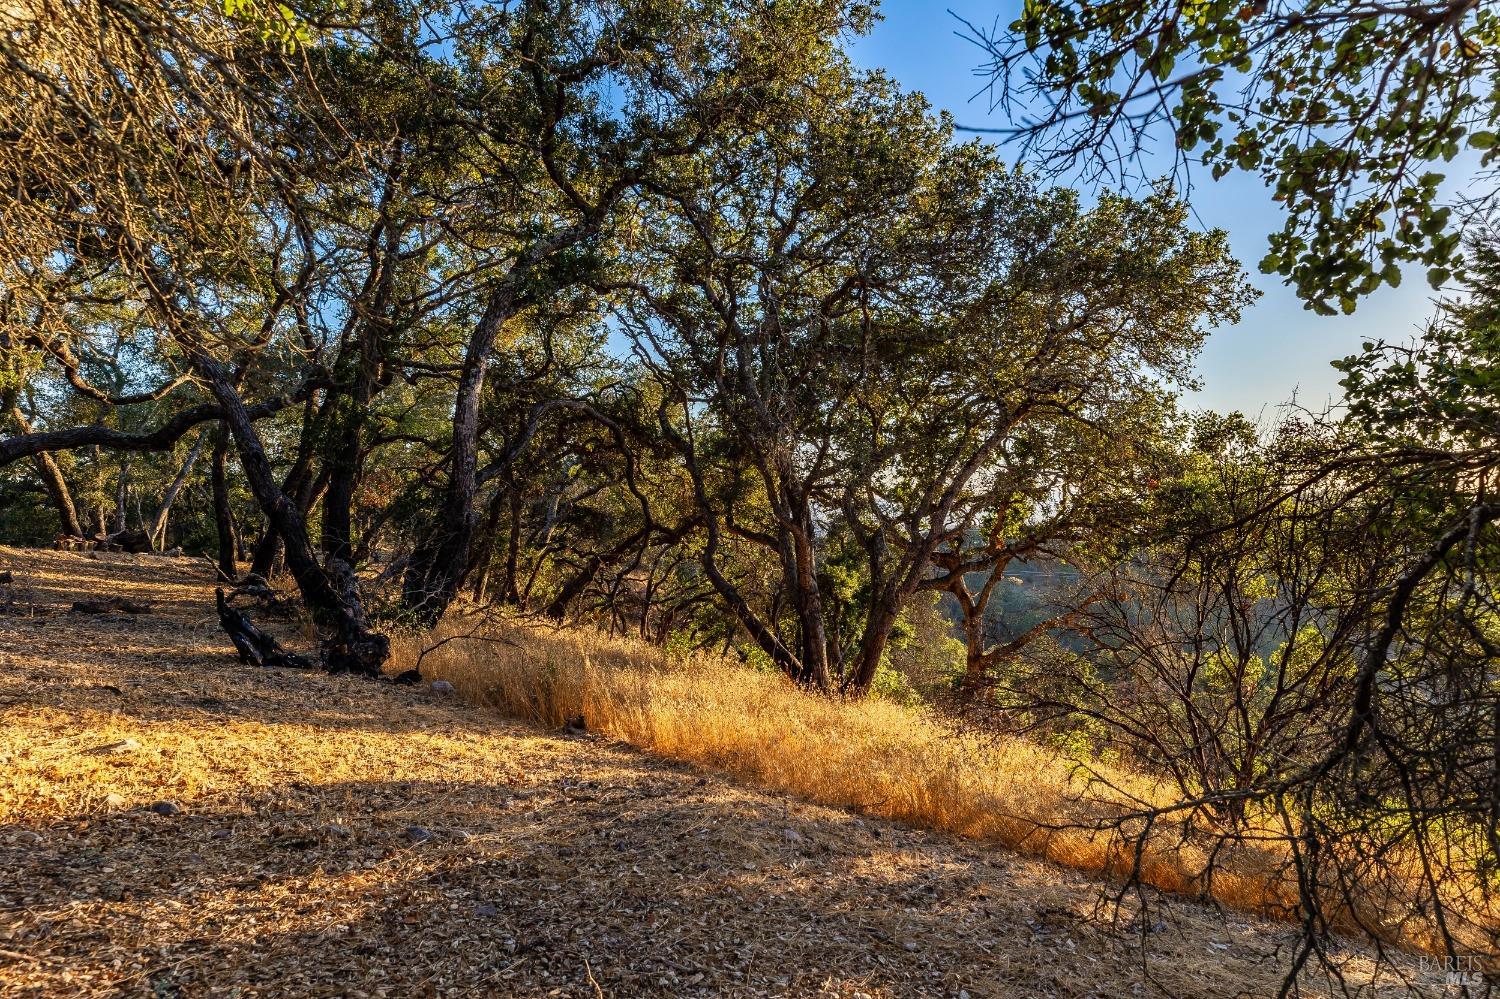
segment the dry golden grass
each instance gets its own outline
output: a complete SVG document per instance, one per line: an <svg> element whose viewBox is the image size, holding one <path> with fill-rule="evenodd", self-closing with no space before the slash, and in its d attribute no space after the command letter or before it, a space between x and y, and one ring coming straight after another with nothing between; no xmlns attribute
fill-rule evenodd
<svg viewBox="0 0 1500 999"><path fill-rule="evenodd" d="M191 565L150 558L98 558L0 548L0 567L18 577L0 621L0 996L585 996L700 996L1183 996L1275 996L1286 970L1293 929L1147 893L1119 910L1101 905L1097 879L1009 852L725 780L597 736L560 736L553 727L575 703L599 727L606 697L665 753L699 743L685 707L676 723L646 709L650 700L696 697L727 727L737 711L762 712L766 785L798 786L771 762L775 745L825 752L830 801L837 767L859 766L878 747L892 770L911 745L884 745L876 728L862 757L821 739L815 715L776 734L775 711L807 710L768 677L750 700L661 662L682 688L652 682L606 694L569 672L594 638L532 636L532 653L550 647L553 665L512 689L513 707L550 727L527 726L453 697L348 678L238 666L213 621L210 575ZM156 612L125 620L66 613L69 601L103 592L156 601ZM1366 949L1338 944L1346 977L1367 986L1380 974ZM718 732L716 767L735 768L734 732ZM472 666L449 674L477 695L493 686ZM1302 995L1330 995L1329 979L1305 969ZM934 743L932 797L948 797ZM164 798L182 811L166 817L144 807ZM1419 976L1415 959L1400 959L1395 970ZM586 673L615 655L601 648Z"/></svg>
<svg viewBox="0 0 1500 999"><path fill-rule="evenodd" d="M1262 916L1292 920L1298 912L1295 872L1284 841L1273 826L1235 844L1164 818L1143 846L1123 840L1117 820L1147 804L1163 807L1176 801L1172 788L1119 769L1092 764L1086 769L1029 740L959 731L928 710L877 699L839 700L803 691L785 679L712 654L680 654L586 628L552 629L482 613L454 616L429 635L398 637L394 650L398 669L420 666L427 679L447 679L466 698L551 728L581 716L589 728L664 757L705 766L765 787L813 801L995 843L1063 865L1124 880L1137 864L1140 881L1165 891L1208 898ZM1391 877L1388 899L1363 898L1360 917L1329 904L1334 924L1353 933L1377 927L1385 941L1419 950L1438 949L1431 925L1419 916L1415 878ZM1450 930L1483 942L1494 914L1458 911L1450 910Z"/></svg>
<svg viewBox="0 0 1500 999"><path fill-rule="evenodd" d="M666 757L706 766L781 792L959 835L993 842L1081 870L1124 874L1136 860L1115 835L1094 830L1127 808L1120 790L1140 801L1167 802L1167 792L1134 774L1094 766L1091 776L1053 752L1026 740L959 732L928 711L878 699L846 701L804 692L779 675L761 672L714 655L668 653L649 644L584 628L556 630L480 616L451 619L430 635L399 637L393 650L400 670L420 665L426 679L448 679L464 697L552 728L581 715L589 728ZM1267 858L1238 857L1242 870L1216 870L1210 887L1204 885L1205 854L1165 828L1140 859L1143 881L1174 893L1209 893L1222 902L1263 914L1282 915L1294 911L1295 896L1279 876L1267 874Z"/></svg>

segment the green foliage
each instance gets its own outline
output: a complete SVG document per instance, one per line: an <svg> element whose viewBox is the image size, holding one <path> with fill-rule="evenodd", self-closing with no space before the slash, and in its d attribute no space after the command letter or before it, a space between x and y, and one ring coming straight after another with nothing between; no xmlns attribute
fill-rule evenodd
<svg viewBox="0 0 1500 999"><path fill-rule="evenodd" d="M1083 5L1057 0L1027 0L1021 15L1001 37L975 32L994 58L992 67L1001 102L1021 116L1029 109L1021 95L1031 94L1047 104L1038 124L1023 130L1041 152L1071 163L1082 156L1102 172L1121 173L1142 140L1168 138L1180 163L1205 163L1216 178L1236 169L1260 175L1287 211L1286 226L1272 237L1261 270L1285 276L1318 313L1352 312L1358 299L1384 284L1399 284L1402 264L1421 264L1435 289L1463 273L1459 216L1438 199L1443 166L1470 149L1485 169L1495 163L1500 106L1500 12L1487 3L1377 7L1336 0L1286 4L1251 0L1113 0ZM1017 85L1021 71L1035 75Z"/></svg>
<svg viewBox="0 0 1500 999"><path fill-rule="evenodd" d="M900 676L913 697L923 700L932 700L951 693L963 676L966 662L966 648L963 642L954 636L954 625L943 612L939 593L919 592L911 597L902 608L876 679L877 689L883 681L882 676L887 669Z"/></svg>
<svg viewBox="0 0 1500 999"><path fill-rule="evenodd" d="M893 666L887 658L883 658L879 665L869 691L872 696L909 706L921 704L923 699L907 675Z"/></svg>
<svg viewBox="0 0 1500 999"><path fill-rule="evenodd" d="M1109 725L1095 714L1100 706L1099 691L1108 690L1093 659L1066 648L1050 637L1031 644L1023 655L1004 660L989 679L994 692L991 701L1006 717L1006 724L1053 748L1071 760L1108 762L1119 758L1119 745Z"/></svg>
<svg viewBox="0 0 1500 999"><path fill-rule="evenodd" d="M1365 342L1362 352L1337 362L1349 400L1350 418L1382 445L1457 447L1488 450L1500 443L1500 428L1494 415L1500 410L1500 245L1492 239L1472 243L1470 266L1471 298L1446 304L1418 341L1408 344L1391 344L1374 340Z"/></svg>
<svg viewBox="0 0 1500 999"><path fill-rule="evenodd" d="M289 54L306 45L313 39L305 20L294 10L284 3L259 0L222 0L224 14L233 20L254 27L262 41L279 45L283 51Z"/></svg>

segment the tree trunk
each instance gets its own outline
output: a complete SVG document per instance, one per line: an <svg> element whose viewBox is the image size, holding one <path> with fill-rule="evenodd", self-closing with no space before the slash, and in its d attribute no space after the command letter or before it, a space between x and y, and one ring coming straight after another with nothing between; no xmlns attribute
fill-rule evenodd
<svg viewBox="0 0 1500 999"><path fill-rule="evenodd" d="M352 504L363 470L363 428L370 401L374 398L379 368L378 345L373 324L366 321L360 349L359 370L351 396L337 403L333 418L332 451L325 459L324 468L327 474L327 490L324 496L321 543L325 559L353 564Z"/></svg>
<svg viewBox="0 0 1500 999"><path fill-rule="evenodd" d="M311 449L304 448L284 479L281 488L283 493L292 498L304 518L315 504L327 481L326 468L315 480L311 475ZM268 518L263 532L252 554L250 572L269 580L276 563L282 552L282 540L279 532L272 521Z"/></svg>
<svg viewBox="0 0 1500 999"><path fill-rule="evenodd" d="M205 440L209 432L205 429L200 434L164 495L161 503L147 528L149 536L157 549L161 550L166 548L167 523L171 507L187 481L200 455Z"/></svg>
<svg viewBox="0 0 1500 999"><path fill-rule="evenodd" d="M84 533L66 480L60 468L50 454L44 452L34 457L35 465L58 515L61 528L64 533L74 537L83 537Z"/></svg>
<svg viewBox="0 0 1500 999"><path fill-rule="evenodd" d="M783 563L790 603L798 620L800 636L799 667L792 677L798 683L823 691L832 690L832 679L837 669L837 650L830 648L823 603L817 577L816 556L811 513L800 500L797 521L782 537Z"/></svg>
<svg viewBox="0 0 1500 999"><path fill-rule="evenodd" d="M129 461L121 462L115 493L115 508L111 534L117 534L125 531L128 527Z"/></svg>
<svg viewBox="0 0 1500 999"><path fill-rule="evenodd" d="M971 592L962 576L957 577L950 589L959 604L965 636L966 654L965 671L960 690L961 696L972 699L983 690L990 659L986 654L984 629L986 611L995 587L1002 578L1009 559L998 563L991 571L977 594Z"/></svg>
<svg viewBox="0 0 1500 999"><path fill-rule="evenodd" d="M452 422L452 440L447 458L448 478L434 527L412 552L403 580L403 604L424 624L431 626L441 618L468 574L472 561L470 554L478 521L473 502L477 486L477 463L480 408L487 364L500 329L527 305L522 289L531 264L518 264L489 297L486 309L470 336L459 377Z"/></svg>
<svg viewBox="0 0 1500 999"><path fill-rule="evenodd" d="M378 677L389 654L389 639L368 629L352 569L345 564L333 564L326 569L318 563L301 509L279 487L263 446L241 398L218 363L196 350L195 367L204 376L225 413L225 421L237 444L245 477L259 505L283 540L287 565L311 614L325 634L323 645L325 669L335 672L350 671Z"/></svg>
<svg viewBox="0 0 1500 999"><path fill-rule="evenodd" d="M217 537L217 556L216 563L219 574L224 580L232 583L238 579L238 569L235 556L234 535L226 467L229 441L229 433L222 427L215 434L211 468L211 477L214 514Z"/></svg>
<svg viewBox="0 0 1500 999"><path fill-rule="evenodd" d="M58 515L60 528L63 533L73 537L84 537L84 532L66 480L56 462L48 452L42 452L33 456L33 464ZM18 404L12 400L8 410L20 433L26 434L31 432L31 428Z"/></svg>
<svg viewBox="0 0 1500 999"><path fill-rule="evenodd" d="M335 447L335 453L329 456L330 473L323 501L321 543L325 561L338 560L352 563L352 503L358 477L358 461L350 452L358 448L358 428L352 425L345 427L352 438L347 448L341 443Z"/></svg>
<svg viewBox="0 0 1500 999"><path fill-rule="evenodd" d="M901 609L901 594L894 586L886 586L878 589L869 609L861 638L858 661L850 678L849 693L861 697L865 696L871 688Z"/></svg>

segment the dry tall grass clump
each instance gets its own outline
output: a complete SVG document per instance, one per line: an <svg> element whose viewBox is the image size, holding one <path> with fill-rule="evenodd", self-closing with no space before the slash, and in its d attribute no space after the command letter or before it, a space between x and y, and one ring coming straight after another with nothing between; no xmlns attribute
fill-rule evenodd
<svg viewBox="0 0 1500 999"><path fill-rule="evenodd" d="M668 758L698 764L816 802L856 808L880 816L1004 845L1079 869L1126 875L1137 861L1133 845L1124 843L1110 823L1142 802L1164 802L1166 791L1137 775L1112 771L1106 781L1090 780L1076 765L1027 740L956 731L931 712L877 699L843 701L804 692L778 674L763 672L708 653L679 654L585 628L554 630L507 620L451 617L430 634L398 638L393 644L393 669L420 668L426 680L448 680L463 697L553 728L581 716L588 728ZM1284 881L1279 858L1246 854L1227 866L1219 856L1209 881L1207 855L1178 831L1164 828L1150 839L1139 860L1141 881L1175 893L1204 894L1249 910L1284 917L1295 911L1295 886Z"/></svg>

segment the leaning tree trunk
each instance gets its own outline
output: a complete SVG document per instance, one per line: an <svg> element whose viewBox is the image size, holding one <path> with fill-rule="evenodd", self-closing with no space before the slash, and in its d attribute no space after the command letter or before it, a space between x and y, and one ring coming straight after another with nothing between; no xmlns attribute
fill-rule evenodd
<svg viewBox="0 0 1500 999"><path fill-rule="evenodd" d="M851 674L848 692L855 696L864 697L870 690L889 642L890 635L900 614L901 596L898 588L893 585L875 588L861 638L857 661Z"/></svg>
<svg viewBox="0 0 1500 999"><path fill-rule="evenodd" d="M523 303L519 280L506 282L491 295L484 313L471 334L459 378L452 421L452 440L448 456L448 479L433 529L413 550L403 581L403 602L421 623L432 627L443 615L463 584L472 563L470 551L479 522L473 505L476 491L480 407L487 363L501 326L521 310Z"/></svg>
<svg viewBox="0 0 1500 999"><path fill-rule="evenodd" d="M588 239L597 232L597 214L532 245L490 292L484 312L469 337L459 375L452 421L452 439L447 459L448 477L435 522L408 559L403 581L403 603L419 622L431 626L440 619L464 583L473 561L470 555L479 522L473 503L478 485L479 417L486 371L498 334L505 324L531 304L531 285L536 269L554 254ZM594 213L603 213L605 205L595 206Z"/></svg>
<svg viewBox="0 0 1500 999"><path fill-rule="evenodd" d="M185 485L200 455L205 440L210 432L206 430L201 432L188 454L174 479L167 489L159 506L147 529L149 538L158 550L165 549L168 518L173 504Z"/></svg>
<svg viewBox="0 0 1500 999"><path fill-rule="evenodd" d="M225 413L224 420L237 445L245 478L262 510L282 538L287 568L296 581L303 599L323 633L324 667L333 672L353 672L379 677L389 654L389 639L371 630L365 617L352 570L346 563L331 563L326 570L319 564L301 509L277 484L269 459L240 396L218 363L195 349L195 366L207 382Z"/></svg>
<svg viewBox="0 0 1500 999"><path fill-rule="evenodd" d="M33 457L33 463L58 516L61 531L72 537L83 537L85 532L79 520L75 504L63 473L49 452L40 452ZM12 401L8 411L20 434L31 433L31 428L18 404Z"/></svg>
<svg viewBox="0 0 1500 999"><path fill-rule="evenodd" d="M288 473L281 486L282 492L293 500L304 521L326 487L328 475L326 467L316 478L311 475L311 451L299 456L298 461ZM274 523L268 517L265 528L252 553L250 572L269 579L283 550L282 538Z"/></svg>
<svg viewBox="0 0 1500 999"><path fill-rule="evenodd" d="M221 426L215 437L212 455L211 475L214 515L217 537L217 569L223 580L233 583L238 577L238 568L235 556L234 534L227 476L227 457L229 438L227 431Z"/></svg>

